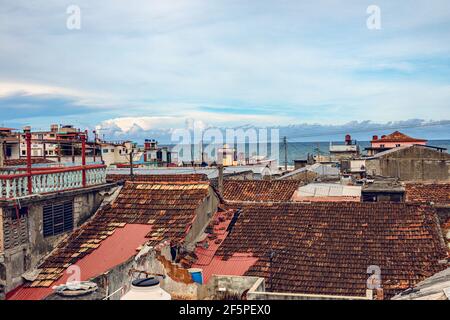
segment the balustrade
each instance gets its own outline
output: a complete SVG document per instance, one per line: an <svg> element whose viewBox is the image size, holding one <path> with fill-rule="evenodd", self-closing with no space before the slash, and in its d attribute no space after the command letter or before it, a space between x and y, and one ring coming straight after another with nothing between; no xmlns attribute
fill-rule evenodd
<svg viewBox="0 0 450 320"><path fill-rule="evenodd" d="M61 191L81 188L106 183L106 167L103 165L88 165L88 166L57 168L53 168L46 170L33 170L30 174L21 172L20 173L0 174L0 199L8 199L21 197L29 195L28 188L28 178L31 177L31 194L41 194L57 192ZM86 178L83 182L83 169L85 173Z"/></svg>

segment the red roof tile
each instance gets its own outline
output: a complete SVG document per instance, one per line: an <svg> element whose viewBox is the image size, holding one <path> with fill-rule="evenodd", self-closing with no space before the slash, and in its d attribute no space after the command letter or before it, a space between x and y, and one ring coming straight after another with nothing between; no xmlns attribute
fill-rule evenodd
<svg viewBox="0 0 450 320"><path fill-rule="evenodd" d="M116 229L112 235L100 243L99 247L75 263L80 269L81 281L85 281L102 274L116 266L126 261L137 253L136 249L147 241L146 235L151 229L150 225L129 224L121 228ZM66 268L64 268L62 277L57 280L52 282L49 287L22 287L8 296L8 300L41 300L53 292L52 286L66 283L71 274L65 273Z"/></svg>
<svg viewBox="0 0 450 320"><path fill-rule="evenodd" d="M156 245L164 241L168 240L174 243L182 242L187 234L196 216L196 210L204 199L209 193L209 183L198 182L194 183L184 182L127 182L111 205L106 206L99 210L91 220L75 231L64 241L59 244L54 252L39 266L42 270L30 286L35 287L47 287L62 276L63 272L69 265L77 263L86 256L94 254L106 239L128 225L147 225L146 242L150 245ZM122 238L121 241L128 241Z"/></svg>
<svg viewBox="0 0 450 320"><path fill-rule="evenodd" d="M4 161L4 165L7 166L19 166L26 165L27 163L27 159L8 159ZM32 164L41 164L54 163L54 161L48 159L40 158L32 158L31 161Z"/></svg>
<svg viewBox="0 0 450 320"><path fill-rule="evenodd" d="M447 250L441 241L439 227L436 223L435 210L429 206L398 203L367 203L343 202L338 204L332 203L315 203L241 204L242 211L234 227L217 249L211 262L214 267L206 266L206 276L233 270L237 255L244 255L242 269L249 268L242 275L266 277L273 276L273 286L270 291L334 295L365 296L368 276L367 268L374 264L381 268L382 283L386 298L445 268L446 265L437 262L447 257ZM275 252L271 268L268 257L272 251Z"/></svg>
<svg viewBox="0 0 450 320"><path fill-rule="evenodd" d="M430 184L416 183L410 183L405 185L406 201L409 202L415 202L428 203L432 202L436 204L450 204L450 183L434 183Z"/></svg>
<svg viewBox="0 0 450 320"><path fill-rule="evenodd" d="M250 201L255 202L268 201L272 201L276 202L280 201L289 201L292 197L294 193L301 184L301 181L291 180L224 180L224 188L223 197L225 201Z"/></svg>
<svg viewBox="0 0 450 320"><path fill-rule="evenodd" d="M372 140L371 142L425 142L428 140L423 139L419 139L413 138L398 131L396 131L391 134L385 136L376 140Z"/></svg>

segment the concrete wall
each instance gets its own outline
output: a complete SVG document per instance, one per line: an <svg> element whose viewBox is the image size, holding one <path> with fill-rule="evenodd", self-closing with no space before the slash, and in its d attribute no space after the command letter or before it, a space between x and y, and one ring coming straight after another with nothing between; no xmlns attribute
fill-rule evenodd
<svg viewBox="0 0 450 320"><path fill-rule="evenodd" d="M69 232L53 236L47 237L43 237L43 206L52 203L58 203L68 201L73 201L74 228L79 225L96 211L103 199L98 188L94 188L89 190L84 190L72 191L61 193L57 196L45 196L39 197L33 200L21 200L21 207L28 207L28 215L18 224L11 223L7 224L3 220L2 227L14 228L25 223L28 231L28 238L26 242L5 250L0 255L3 261L1 264L6 268L6 290L10 291L22 283L22 274L36 268L42 258L52 251L59 242L69 234ZM3 203L2 211L14 209L14 200L9 203ZM9 230L9 232L14 232L14 230ZM2 236L6 230L3 230Z"/></svg>
<svg viewBox="0 0 450 320"><path fill-rule="evenodd" d="M198 295L197 291L200 286L191 280L181 279L177 279L177 273L173 268L181 270L186 273L188 271L173 264L168 260L165 260L164 255L170 256L170 248L167 246L161 250L165 252L162 257L160 253L157 254L154 249L148 247L144 247L137 256L130 259L126 262L110 270L106 273L91 280L97 283L108 292L109 300L119 300L121 296L130 290L131 282L139 277L139 272L130 272L133 270L143 271L149 274L158 275L164 275L164 278L158 277L162 289L171 294L172 299L182 299L186 300L196 299ZM168 269L167 263L174 267ZM145 275L141 275L143 278Z"/></svg>
<svg viewBox="0 0 450 320"><path fill-rule="evenodd" d="M201 205L196 209L196 217L187 235L186 234L185 242L188 247L193 245L196 241L200 234L201 235L216 211L219 203L219 200L216 194L210 186L209 188L209 194L207 198L205 198Z"/></svg>
<svg viewBox="0 0 450 320"><path fill-rule="evenodd" d="M287 177L283 177L282 175L281 179L286 180L296 180L301 181L307 183L309 183L315 180L319 175L317 173L310 171L306 170L304 171L296 173L298 174L293 174Z"/></svg>
<svg viewBox="0 0 450 320"><path fill-rule="evenodd" d="M410 148L400 150L375 159L366 160L366 170L369 175L379 175L389 177L396 177L403 181L450 181L450 155L447 153L443 153L427 148L414 146Z"/></svg>
<svg viewBox="0 0 450 320"><path fill-rule="evenodd" d="M245 296L246 292L250 290L258 280L263 278L256 277L242 276L213 275L210 279L206 285L200 287L198 293L198 299L212 298L217 300L224 299L232 297L239 299L243 298Z"/></svg>

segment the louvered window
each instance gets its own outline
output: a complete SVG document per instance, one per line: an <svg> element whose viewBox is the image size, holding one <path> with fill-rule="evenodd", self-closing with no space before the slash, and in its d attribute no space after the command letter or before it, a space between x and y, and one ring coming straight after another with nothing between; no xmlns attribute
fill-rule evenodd
<svg viewBox="0 0 450 320"><path fill-rule="evenodd" d="M23 208L19 210L15 209L5 210L3 214L3 246L5 250L10 249L28 242L28 221L27 208ZM0 216L0 223L2 220Z"/></svg>
<svg viewBox="0 0 450 320"><path fill-rule="evenodd" d="M73 229L73 202L63 202L65 203L53 204L44 206L43 211L43 229L44 237L52 236L55 235L70 231Z"/></svg>

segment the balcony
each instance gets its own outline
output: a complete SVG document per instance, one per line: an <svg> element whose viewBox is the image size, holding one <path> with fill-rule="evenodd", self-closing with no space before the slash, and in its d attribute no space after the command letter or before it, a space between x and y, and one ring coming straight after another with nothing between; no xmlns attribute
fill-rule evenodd
<svg viewBox="0 0 450 320"><path fill-rule="evenodd" d="M32 195L45 194L71 190L89 187L106 183L106 165L91 165L53 168L51 167L39 167L33 168L29 171L19 169L15 171L5 172L8 174L0 174L0 199L4 200L18 198Z"/></svg>

